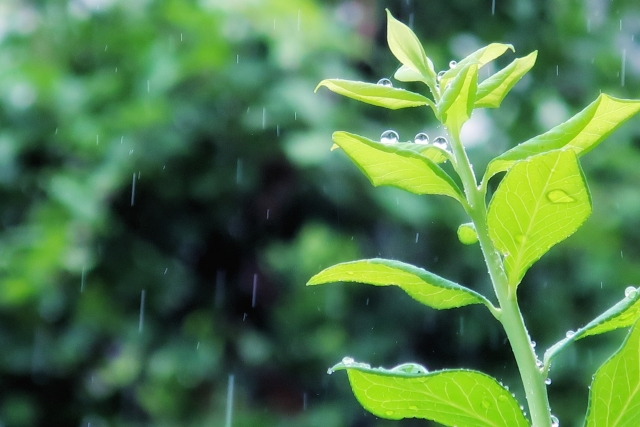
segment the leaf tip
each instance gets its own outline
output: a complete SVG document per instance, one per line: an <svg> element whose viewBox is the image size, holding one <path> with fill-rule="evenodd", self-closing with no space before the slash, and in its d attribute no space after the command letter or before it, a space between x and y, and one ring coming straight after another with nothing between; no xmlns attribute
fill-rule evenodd
<svg viewBox="0 0 640 427"><path fill-rule="evenodd" d="M314 92L314 93L318 93L317 92L320 87L325 85L326 80L321 80L323 81L319 82L317 86L315 87Z"/></svg>

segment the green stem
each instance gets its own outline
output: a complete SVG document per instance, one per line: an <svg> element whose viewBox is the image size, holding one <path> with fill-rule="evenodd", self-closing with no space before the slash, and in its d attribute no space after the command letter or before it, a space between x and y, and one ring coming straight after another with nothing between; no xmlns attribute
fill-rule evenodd
<svg viewBox="0 0 640 427"><path fill-rule="evenodd" d="M502 324L512 348L523 383L533 426L538 427L551 427L551 417L545 380L546 376L540 371L538 359L531 345L530 339L517 300L515 289L509 286L507 277L505 273L502 260L489 235L487 224L487 211L484 190L477 188L477 182L468 158L457 133L450 131L451 144L456 162L456 169L462 181L468 202L467 211L474 224L485 260L500 307L500 314L498 318Z"/></svg>

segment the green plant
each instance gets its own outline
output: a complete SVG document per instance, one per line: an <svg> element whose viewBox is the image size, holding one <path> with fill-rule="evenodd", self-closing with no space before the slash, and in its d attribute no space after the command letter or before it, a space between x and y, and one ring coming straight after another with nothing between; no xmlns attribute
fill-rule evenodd
<svg viewBox="0 0 640 427"><path fill-rule="evenodd" d="M637 288L629 287L621 301L592 321L549 348L540 361L531 342L517 301L517 290L526 270L553 246L573 234L591 214L591 198L578 158L589 152L625 121L640 110L640 101L618 99L602 94L591 104L567 121L546 132L516 146L490 161L479 184L460 138L461 129L475 108L497 108L514 85L535 63L537 51L518 59L479 84L478 69L514 47L497 43L482 48L437 74L414 33L387 11L387 39L391 51L402 64L394 76L399 81L425 83L433 98L393 87L387 80L374 84L334 79L321 81L318 86L360 101L391 109L428 106L448 131L449 139L429 143L425 136L419 135L415 142L401 143L393 131L384 132L380 142L346 132L334 132L334 148L342 149L375 186L391 185L418 195L437 194L451 197L461 204L471 221L458 229L458 237L465 244L479 243L493 286L498 304L472 290L414 266L393 260L373 259L343 263L327 268L310 279L307 286L336 282L358 282L378 286L398 286L419 302L437 310L482 303L502 325L512 348L521 375L533 427L558 426L558 420L551 414L547 393L548 375L553 358L575 340L621 328L632 327L621 348L598 369L591 384L586 427L636 426L640 413L640 297ZM449 426L492 426L517 427L531 425L514 397L499 381L480 372L460 369L429 372L419 364L409 363L390 369L372 368L367 364L345 358L328 371L346 370L355 396L363 407L377 416L391 419L424 418ZM506 173L487 204L487 186L490 179L500 172ZM438 165L450 161L463 189Z"/></svg>

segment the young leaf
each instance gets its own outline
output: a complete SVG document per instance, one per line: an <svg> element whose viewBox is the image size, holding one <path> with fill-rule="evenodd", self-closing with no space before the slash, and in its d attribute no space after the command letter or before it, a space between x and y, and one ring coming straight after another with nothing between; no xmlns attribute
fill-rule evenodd
<svg viewBox="0 0 640 427"><path fill-rule="evenodd" d="M506 95L521 78L525 74L532 68L535 63L537 56L537 51L535 51L522 58L518 58L506 67L484 81L478 86L478 90L476 95L475 108L498 108Z"/></svg>
<svg viewBox="0 0 640 427"><path fill-rule="evenodd" d="M508 170L515 162L540 153L562 148L568 148L572 150L579 156L587 153L596 146L627 120L640 110L640 100L634 100L618 99L602 93L593 103L567 121L542 134L520 144L504 153L491 161L488 166L483 181L487 181L494 175L499 172Z"/></svg>
<svg viewBox="0 0 640 427"><path fill-rule="evenodd" d="M599 368L594 377L590 390L589 403L586 421L586 427L636 427L640 418L640 323L636 322L619 350Z"/></svg>
<svg viewBox="0 0 640 427"><path fill-rule="evenodd" d="M469 289L415 266L397 261L381 259L371 259L338 264L324 270L312 277L308 282L307 286L337 282L358 282L378 286L397 286L403 290L410 296L419 302L435 309L444 309L455 308L473 304L481 304L492 305L483 296Z"/></svg>
<svg viewBox="0 0 640 427"><path fill-rule="evenodd" d="M428 158L415 152L399 148L393 145L387 145L353 134L345 132L336 132L332 135L334 141L364 173L374 186L389 185L397 187L416 194L437 194L449 196L461 202L465 199L455 183L438 165Z"/></svg>
<svg viewBox="0 0 640 427"><path fill-rule="evenodd" d="M398 149L407 150L415 152L420 154L428 158L437 164L443 163L447 161L447 160L451 160L450 155L447 151L441 148L431 144L419 144L411 142L400 142L394 145ZM335 142L331 148L331 151L340 148Z"/></svg>
<svg viewBox="0 0 640 427"><path fill-rule="evenodd" d="M394 74L394 78L399 81L406 82L420 82L427 83L427 79L421 74L411 68L406 66L407 65L402 65ZM433 65L427 57L430 69L433 69Z"/></svg>
<svg viewBox="0 0 640 427"><path fill-rule="evenodd" d="M437 106L440 119L452 132L458 134L462 126L470 117L473 109L477 87L477 70L478 68L476 64L470 64L461 69L454 79L446 88Z"/></svg>
<svg viewBox="0 0 640 427"><path fill-rule="evenodd" d="M314 91L317 91L319 87L324 86L334 92L362 102L377 106L388 108L394 110L402 108L423 106L428 105L433 106L433 102L422 95L402 89L362 82L338 79L327 79L320 82Z"/></svg>
<svg viewBox="0 0 640 427"><path fill-rule="evenodd" d="M346 369L352 390L356 398L363 407L376 416L389 419L417 418L431 420L446 426L501 427L529 427L528 423L514 396L493 378L477 371L465 370L446 370L427 373L420 365L402 366L389 370L382 368L370 368L367 364L358 363L346 357L343 362L331 368L329 372Z"/></svg>
<svg viewBox="0 0 640 427"><path fill-rule="evenodd" d="M514 47L509 44L493 43L489 45L479 49L458 62L456 66L451 68L445 72L440 79L439 83L441 87L445 87L448 82L452 79L465 67L472 64L477 64L478 69L500 56L508 49L515 51Z"/></svg>
<svg viewBox="0 0 640 427"><path fill-rule="evenodd" d="M387 8L387 39L389 47L394 56L404 65L421 76L430 87L435 87L436 81L436 76L432 63L428 59L420 42L412 30L407 26L401 22L395 19Z"/></svg>
<svg viewBox="0 0 640 427"><path fill-rule="evenodd" d="M502 180L489 205L487 222L491 239L504 256L505 269L511 286L516 287L520 282L527 269L553 246L571 235L587 218L591 212L591 199L583 174L575 154L572 150L556 150L516 163Z"/></svg>
<svg viewBox="0 0 640 427"><path fill-rule="evenodd" d="M576 339L580 339L585 337L605 333L617 329L632 326L640 317L640 294L635 287L630 287L625 291L626 295L624 299L596 318L583 328L576 332Z"/></svg>

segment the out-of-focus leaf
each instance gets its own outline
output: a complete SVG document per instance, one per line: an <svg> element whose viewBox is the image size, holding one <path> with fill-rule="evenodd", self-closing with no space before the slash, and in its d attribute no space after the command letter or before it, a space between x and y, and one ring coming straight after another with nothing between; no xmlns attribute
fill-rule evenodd
<svg viewBox="0 0 640 427"><path fill-rule="evenodd" d="M511 168L500 184L489 205L487 221L491 238L504 257L504 263L510 286L516 287L529 267L553 246L573 234L591 213L591 198L581 169L573 150L557 150L552 152L539 155L517 163Z"/></svg>
<svg viewBox="0 0 640 427"><path fill-rule="evenodd" d="M436 309L446 309L460 307L471 304L490 304L484 297L474 291L415 266L397 261L381 259L371 259L338 264L328 268L315 275L308 281L307 285L315 285L336 282L358 282L378 286L398 286L413 298L423 304Z"/></svg>

